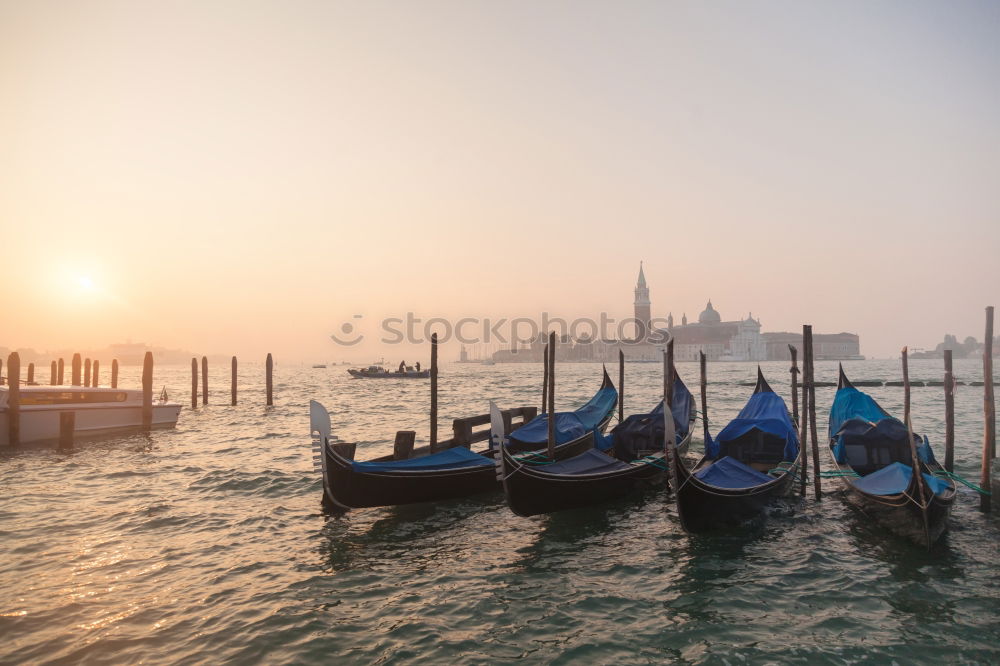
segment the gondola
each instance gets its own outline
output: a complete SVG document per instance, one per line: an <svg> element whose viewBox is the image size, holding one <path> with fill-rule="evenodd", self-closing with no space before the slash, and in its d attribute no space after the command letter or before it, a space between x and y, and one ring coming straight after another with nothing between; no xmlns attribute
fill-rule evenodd
<svg viewBox="0 0 1000 666"><path fill-rule="evenodd" d="M772 391L758 366L758 377L754 392L736 418L705 444L705 456L690 470L682 463L677 465L677 509L683 528L690 533L735 526L759 516L773 499L787 494L797 473L800 462L800 448L796 430L783 399Z"/></svg>
<svg viewBox="0 0 1000 666"><path fill-rule="evenodd" d="M944 533L956 493L954 481L937 477L944 470L936 461L926 436L913 435L924 487L920 488L913 472L913 459L906 424L889 415L872 397L852 386L841 366L837 392L831 409L829 422L830 452L845 490L844 499L883 527L896 534L926 547L933 545ZM921 504L922 491L926 500Z"/></svg>
<svg viewBox="0 0 1000 666"><path fill-rule="evenodd" d="M316 401L310 401L310 417L314 451L324 480L324 504L329 508L344 509L408 504L464 497L501 489L494 470L493 446L477 453L458 445L432 454L427 446L415 451L409 459L397 460L391 455L361 462L352 460L336 450L337 439L332 436L329 415L324 406ZM590 401L576 411L556 413L556 460L571 456L593 446L594 432L603 433L614 412L618 394L605 370L601 387ZM513 441L524 429L528 429L518 441L525 445L532 441L536 430L547 431L547 414L542 414L510 434ZM545 461L544 456L529 450L524 455L532 460Z"/></svg>
<svg viewBox="0 0 1000 666"><path fill-rule="evenodd" d="M595 446L575 456L550 464L533 465L518 459L509 452L509 447L502 447L501 463L498 467L508 505L515 514L525 517L596 504L627 495L642 482L661 477L667 467L664 449L663 400L652 412L632 416L617 425L607 437L595 437ZM680 453L686 452L690 442L693 417L693 401L689 390L675 373L672 410L676 435L675 445Z"/></svg>

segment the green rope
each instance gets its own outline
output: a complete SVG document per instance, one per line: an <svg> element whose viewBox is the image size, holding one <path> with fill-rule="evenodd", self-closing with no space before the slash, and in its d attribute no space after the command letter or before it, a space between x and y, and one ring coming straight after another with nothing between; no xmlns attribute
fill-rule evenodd
<svg viewBox="0 0 1000 666"><path fill-rule="evenodd" d="M860 475L853 471L848 471L837 470L833 471L821 471L820 474L821 478L828 478L851 477L859 477Z"/></svg>
<svg viewBox="0 0 1000 666"><path fill-rule="evenodd" d="M655 467L664 471L669 471L669 466L665 462L658 458L655 458L651 456L645 456L642 458L631 461L634 462L638 462L649 465Z"/></svg>
<svg viewBox="0 0 1000 666"><path fill-rule="evenodd" d="M980 494L988 496L992 495L991 491L986 491L980 487L974 484L957 474L942 469L934 471L934 476L939 478L952 479L960 482Z"/></svg>

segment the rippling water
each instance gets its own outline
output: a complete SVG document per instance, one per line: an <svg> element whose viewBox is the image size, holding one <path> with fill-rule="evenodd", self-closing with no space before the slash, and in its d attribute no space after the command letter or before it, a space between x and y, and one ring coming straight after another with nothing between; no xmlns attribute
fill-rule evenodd
<svg viewBox="0 0 1000 666"><path fill-rule="evenodd" d="M333 519L320 512L321 480L312 472L307 403L314 397L329 407L336 434L359 443L358 459L390 452L395 430L413 429L426 439L428 382L351 380L343 368L277 367L274 408L263 407L262 366L241 366L241 405L216 404L182 412L177 429L81 443L71 454L36 446L0 456L0 662L83 661L97 663L231 661L396 663L423 660L483 663L522 657L548 663L742 662L861 663L955 660L963 664L1000 661L1000 509L990 517L979 513L977 495L961 493L944 540L930 554L865 525L830 486L821 502L795 499L775 507L764 525L748 531L693 537L681 533L670 498L660 490L596 508L527 519L512 516L499 496L409 507L360 510ZM448 432L451 418L485 412L487 397L507 406L539 403L541 366L484 366L445 364L441 374L442 431ZM956 471L977 480L982 434L982 387L960 386L956 398ZM709 409L713 433L737 413L751 390L755 365L710 364ZM913 388L914 423L943 459L943 389ZM589 397L600 383L599 365L559 365L556 407L571 408ZM652 408L662 381L657 364L629 364L626 371L626 414ZM852 379L899 379L898 362L856 362L845 365ZM186 367L161 367L155 380L184 402L190 380ZM763 367L774 389L788 398L788 365L770 362ZM228 403L228 366L211 369L213 403ZM891 413L900 412L902 388L867 388ZM912 379L941 379L940 361L911 361ZM955 362L959 380L981 379L981 364L972 360ZM834 388L818 388L820 438ZM697 365L681 363L679 374L697 392ZM836 381L836 363L819 363L817 381ZM138 386L138 368L123 368L122 385Z"/></svg>

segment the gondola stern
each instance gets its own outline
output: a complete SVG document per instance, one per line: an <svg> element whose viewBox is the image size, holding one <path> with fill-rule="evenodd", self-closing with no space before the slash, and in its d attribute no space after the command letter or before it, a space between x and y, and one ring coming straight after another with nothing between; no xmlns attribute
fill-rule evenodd
<svg viewBox="0 0 1000 666"><path fill-rule="evenodd" d="M753 394L769 392L773 392L772 388L770 387L763 374L760 366L758 364L757 369L757 382Z"/></svg>
<svg viewBox="0 0 1000 666"><path fill-rule="evenodd" d="M848 379L844 370L842 363L838 363L838 390L844 388L852 387L851 383Z"/></svg>

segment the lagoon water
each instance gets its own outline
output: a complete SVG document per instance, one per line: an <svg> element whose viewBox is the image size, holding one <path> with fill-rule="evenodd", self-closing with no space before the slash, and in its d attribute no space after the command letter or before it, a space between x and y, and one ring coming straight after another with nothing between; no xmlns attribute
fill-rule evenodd
<svg viewBox="0 0 1000 666"><path fill-rule="evenodd" d="M497 495L431 505L360 510L335 518L321 513L321 482L312 468L307 404L312 397L328 406L337 435L358 443L359 460L390 452L395 430L414 429L426 440L428 381L352 380L341 365L320 369L278 364L273 408L263 407L263 366L242 364L240 406L229 407L229 366L211 368L211 406L183 411L176 429L83 442L69 454L38 446L0 454L0 663L169 663L226 662L319 663L494 663L522 658L533 663L937 663L997 663L1000 659L1000 511L984 517L972 492L959 495L946 537L929 553L873 528L843 503L831 479L820 502L798 498L776 505L763 525L728 533L691 537L681 533L670 497L661 488L605 506L528 519L512 515ZM486 412L488 397L507 407L540 402L541 365L444 364L441 373L441 430L447 434L453 417ZM753 388L754 364L709 364L709 413L713 434L738 411ZM956 398L956 471L977 481L982 437L982 387L959 386ZM562 364L557 367L557 409L570 409L588 398L600 383L600 365ZM943 388L913 388L913 421L943 459ZM629 364L626 369L625 413L649 410L663 381L658 364ZM845 363L851 379L899 380L897 360ZM156 384L188 404L188 367L157 367ZM762 366L772 386L788 400L788 365L775 362ZM901 387L866 388L893 414L902 408ZM829 467L822 440L834 388L818 388L822 466ZM913 380L939 380L941 361L911 361ZM979 361L955 361L958 380L981 380ZM697 392L697 364L678 363L679 375ZM836 363L818 363L817 381L836 381ZM122 386L139 386L139 368L123 368ZM691 451L701 450L700 424Z"/></svg>

